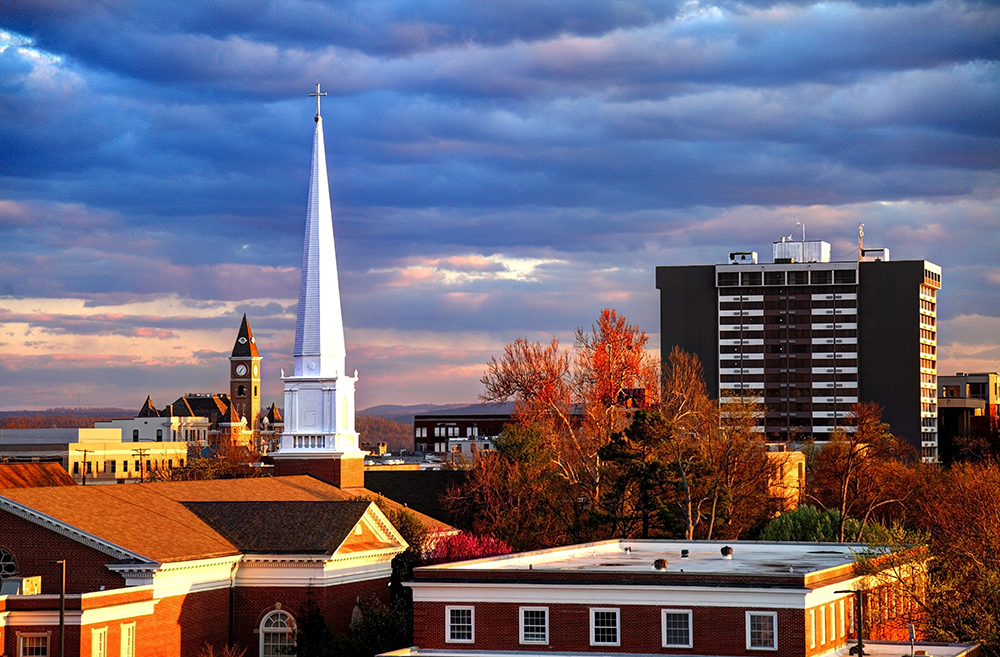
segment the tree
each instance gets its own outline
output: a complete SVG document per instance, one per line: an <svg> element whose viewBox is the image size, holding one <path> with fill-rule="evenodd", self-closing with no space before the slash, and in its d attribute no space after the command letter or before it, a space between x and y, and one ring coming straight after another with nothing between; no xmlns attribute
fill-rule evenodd
<svg viewBox="0 0 1000 657"><path fill-rule="evenodd" d="M708 522L705 539L720 538L734 540L750 528L767 521L779 510L778 499L772 492L772 484L781 480L778 473L787 461L783 453L768 453L763 433L757 430L759 420L764 414L763 409L750 397L725 393L721 400L717 430L708 431L701 447L702 477L711 497L706 512Z"/></svg>
<svg viewBox="0 0 1000 657"><path fill-rule="evenodd" d="M811 505L801 505L796 510L782 514L769 522L760 536L760 540L769 541L814 542L838 542L840 527L840 512L836 509L821 510ZM860 524L855 519L848 519L845 525L847 531L860 532Z"/></svg>
<svg viewBox="0 0 1000 657"><path fill-rule="evenodd" d="M924 619L926 635L930 640L956 642L979 642L985 655L1000 655L1000 569L1000 467L995 463L956 464L946 469L933 465L920 465L913 471L913 493L908 504L907 521L911 527L930 536L931 561L926 595L921 599L925 605Z"/></svg>
<svg viewBox="0 0 1000 657"><path fill-rule="evenodd" d="M576 540L589 540L594 529L590 516L601 499L602 470L599 450L616 433L626 428L636 408L655 404L658 396L658 360L646 353L647 335L611 309L605 309L589 331L578 330L573 354L560 348L556 338L546 345L521 338L507 345L502 356L492 358L482 379L484 391L480 398L488 404L515 400L514 416L521 428L530 429L540 442L538 453L550 460L545 466L535 458L520 464L509 454L490 459L479 459L467 485L480 497L495 497L488 487L498 483L499 472L520 476L532 471L548 488L543 492L532 486L564 529L560 536ZM526 501L533 510L540 503L517 496L513 501L491 500L499 503L498 513L510 509L517 500ZM516 547L524 541L512 534L490 530Z"/></svg>
<svg viewBox="0 0 1000 657"><path fill-rule="evenodd" d="M503 541L488 535L477 535L464 532L437 537L433 542L432 547L425 553L423 564L428 565L474 559L506 554L513 552L512 548Z"/></svg>
<svg viewBox="0 0 1000 657"><path fill-rule="evenodd" d="M848 418L848 430L837 430L832 433L830 441L822 446L813 445L809 450L811 474L809 496L825 506L831 506L839 510L838 541L845 541L845 522L849 516L859 517L863 528L880 508L893 504L901 504L909 494L901 482L906 481L906 466L901 460L912 455L912 449L890 433L888 425L881 421L882 407L870 402L854 403Z"/></svg>
<svg viewBox="0 0 1000 657"><path fill-rule="evenodd" d="M689 540L693 539L695 526L701 517L696 505L705 499L696 500L697 494L694 478L699 460L699 444L718 428L717 406L708 396L704 380L702 367L697 357L675 346L664 365L661 409L667 429L666 444L681 492L680 508L684 525L684 539Z"/></svg>
<svg viewBox="0 0 1000 657"><path fill-rule="evenodd" d="M519 551L554 546L581 540L584 530L574 504L578 503L573 492L574 488L566 479L558 467L549 441L537 427L508 425L494 443L495 449L480 454L464 483L449 490L444 499L445 506L457 516L471 518L471 528L474 533L496 536Z"/></svg>

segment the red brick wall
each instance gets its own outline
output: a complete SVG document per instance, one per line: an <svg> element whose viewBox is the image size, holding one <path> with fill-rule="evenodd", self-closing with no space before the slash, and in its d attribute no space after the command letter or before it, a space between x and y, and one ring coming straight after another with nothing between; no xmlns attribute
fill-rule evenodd
<svg viewBox="0 0 1000 657"><path fill-rule="evenodd" d="M108 570L104 565L117 560L111 556L4 511L0 511L0 546L10 551L14 556L19 576L41 576L42 594L59 594L61 586L61 566L49 561L66 559L67 593L82 593L96 591L102 586L108 589L125 587L124 578Z"/></svg>
<svg viewBox="0 0 1000 657"><path fill-rule="evenodd" d="M387 579L380 579L328 587L260 587L235 589L236 597L235 641L248 650L247 655L256 653L259 638L255 632L264 616L275 608L275 603L280 603L282 609L297 618L305 607L309 596L314 600L335 632L348 633L352 612L359 597L363 600L374 596L388 605L389 599Z"/></svg>
<svg viewBox="0 0 1000 657"><path fill-rule="evenodd" d="M602 652L718 655L766 655L770 651L746 650L746 608L692 607L693 648L662 648L661 608L688 608L681 605L647 606L617 605L620 610L620 646L590 646L590 605L548 605L550 642L545 650L573 652ZM475 644L450 644L445 642L445 607L452 604L417 602L414 611L414 643L422 648L435 649L473 647L479 650L506 650L519 649L519 604L481 603L474 604L475 610ZM778 615L778 651L770 654L791 655L804 655L803 611L782 609L756 608L752 610L776 611ZM616 607L604 604L595 606Z"/></svg>
<svg viewBox="0 0 1000 657"><path fill-rule="evenodd" d="M340 488L364 487L364 472L363 459L301 459L275 458L273 476L311 475Z"/></svg>

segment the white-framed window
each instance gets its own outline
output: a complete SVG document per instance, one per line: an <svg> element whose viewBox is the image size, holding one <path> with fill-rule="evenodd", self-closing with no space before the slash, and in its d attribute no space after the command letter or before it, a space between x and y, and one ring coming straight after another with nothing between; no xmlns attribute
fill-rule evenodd
<svg viewBox="0 0 1000 657"><path fill-rule="evenodd" d="M816 648L816 627L817 629L816 623L815 610L809 610L810 622L810 648Z"/></svg>
<svg viewBox="0 0 1000 657"><path fill-rule="evenodd" d="M777 650L777 613L769 611L746 611L746 637L748 650Z"/></svg>
<svg viewBox="0 0 1000 657"><path fill-rule="evenodd" d="M49 633L30 633L22 634L18 633L18 657L48 657L49 653Z"/></svg>
<svg viewBox="0 0 1000 657"><path fill-rule="evenodd" d="M92 630L91 651L91 657L107 657L107 627Z"/></svg>
<svg viewBox="0 0 1000 657"><path fill-rule="evenodd" d="M820 615L820 645L824 645L826 642L826 611L825 607L820 607L819 611Z"/></svg>
<svg viewBox="0 0 1000 657"><path fill-rule="evenodd" d="M291 615L281 610L275 610L266 615L262 620L259 628L260 632L259 657L276 657L290 654L295 645L295 622Z"/></svg>
<svg viewBox="0 0 1000 657"><path fill-rule="evenodd" d="M520 623L520 644L548 644L548 607L520 607L519 611Z"/></svg>
<svg viewBox="0 0 1000 657"><path fill-rule="evenodd" d="M474 643L474 607L449 607L445 608L446 622L446 633L445 638L448 643Z"/></svg>
<svg viewBox="0 0 1000 657"><path fill-rule="evenodd" d="M590 631L591 645L596 646L602 645L607 646L620 646L619 626L620 612L619 608L590 608Z"/></svg>
<svg viewBox="0 0 1000 657"><path fill-rule="evenodd" d="M840 614L840 635L846 638L846 627L845 604L845 600L841 599L839 602Z"/></svg>
<svg viewBox="0 0 1000 657"><path fill-rule="evenodd" d="M133 622L126 624L121 624L120 629L121 627L120 657L135 657L136 653L135 645L136 633L136 624Z"/></svg>
<svg viewBox="0 0 1000 657"><path fill-rule="evenodd" d="M692 610L665 609L661 610L662 633L662 647L676 647L689 648L693 647L692 624Z"/></svg>
<svg viewBox="0 0 1000 657"><path fill-rule="evenodd" d="M830 637L831 641L836 640L837 636L836 621L836 610L835 603L831 602L829 605L829 629Z"/></svg>

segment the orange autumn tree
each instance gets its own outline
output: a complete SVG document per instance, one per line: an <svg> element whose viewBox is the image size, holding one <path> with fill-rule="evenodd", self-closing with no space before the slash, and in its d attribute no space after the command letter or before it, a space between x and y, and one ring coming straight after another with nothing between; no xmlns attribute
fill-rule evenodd
<svg viewBox="0 0 1000 657"><path fill-rule="evenodd" d="M611 309L605 309L589 330L578 329L573 353L561 348L557 338L545 345L520 338L507 345L502 356L492 358L482 379L485 389L480 399L487 403L515 402L514 416L518 423L540 435L551 466L563 482L576 490L576 497L595 503L600 495L601 471L598 449L610 440L610 436L628 426L634 409L657 404L659 399L659 360L645 351L648 340L647 334Z"/></svg>

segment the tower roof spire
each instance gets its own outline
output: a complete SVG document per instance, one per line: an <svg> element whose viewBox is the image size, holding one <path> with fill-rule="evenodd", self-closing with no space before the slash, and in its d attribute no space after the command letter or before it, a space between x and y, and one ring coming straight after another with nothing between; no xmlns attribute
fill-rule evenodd
<svg viewBox="0 0 1000 657"><path fill-rule="evenodd" d="M250 357L259 357L259 352L257 348L253 334L248 322L247 315L244 313L241 325L234 346L231 357L241 358Z"/></svg>
<svg viewBox="0 0 1000 657"><path fill-rule="evenodd" d="M296 376L340 377L345 374L344 365L346 355L338 277L322 122L319 112L320 97L324 95L317 82L316 92L309 95L317 98L317 106L302 264L294 353Z"/></svg>

